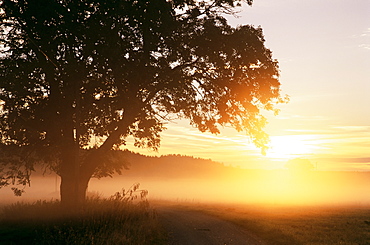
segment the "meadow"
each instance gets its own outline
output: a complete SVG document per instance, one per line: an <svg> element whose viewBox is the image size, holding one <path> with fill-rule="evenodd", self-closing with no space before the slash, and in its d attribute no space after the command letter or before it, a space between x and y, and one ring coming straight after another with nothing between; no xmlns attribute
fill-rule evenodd
<svg viewBox="0 0 370 245"><path fill-rule="evenodd" d="M118 192L109 198L93 197L89 198L81 211L71 214L66 214L61 208L59 201L38 201L31 203L17 203L5 206L1 209L0 224L0 244L6 245L17 244L65 244L88 245L97 244L102 245L107 244L164 244L166 237L164 232L158 222L156 212L149 205L148 200L137 200L136 196L125 195L125 193Z"/></svg>
<svg viewBox="0 0 370 245"><path fill-rule="evenodd" d="M339 244L348 245L370 245L370 206L296 206L265 204L224 204L216 203L210 204L195 202L173 202L152 200L150 206L148 201L123 199L123 195L117 194L109 198L89 198L82 212L77 215L66 216L60 209L59 201L38 201L31 203L19 203L8 205L2 208L0 223L0 244L8 245L15 244L108 244L167 244L167 235L161 225L154 207L160 205L170 205L180 209L191 209L201 211L236 224L240 226L269 244L278 245L335 245Z"/></svg>
<svg viewBox="0 0 370 245"><path fill-rule="evenodd" d="M370 172L338 172L310 171L306 173L295 173L284 170L248 170L230 167L207 160L181 156L169 156L157 158L133 154L128 154L129 161L134 163L129 171L125 171L122 176L116 176L99 180L92 179L89 186L89 193L95 193L95 197L90 198L81 215L66 218L60 210L58 201L48 202L34 200L55 199L59 197L58 191L60 179L54 176L33 176L32 187L27 189L22 197L14 197L9 189L0 189L1 204L5 204L0 217L0 244L28 244L32 241L37 244L166 244L166 234L162 228L155 209L156 205L174 205L179 208L189 208L203 211L239 225L272 245L300 244L315 245L353 244L361 245L370 244L370 198L368 190L370 183ZM139 181L143 189L149 190L148 198L141 199L140 192L137 199L133 199L128 192L109 196L122 186L128 186Z"/></svg>
<svg viewBox="0 0 370 245"><path fill-rule="evenodd" d="M345 206L341 205L321 206L286 205L262 204L226 204L178 203L168 203L165 205L174 205L180 208L199 210L232 222L242 227L264 240L267 244L278 245L336 245L340 244L345 245L370 245L370 206Z"/></svg>

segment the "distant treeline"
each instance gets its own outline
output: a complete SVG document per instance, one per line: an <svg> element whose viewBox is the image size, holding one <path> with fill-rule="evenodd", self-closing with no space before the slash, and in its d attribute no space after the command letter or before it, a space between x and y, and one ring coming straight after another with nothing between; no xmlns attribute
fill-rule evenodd
<svg viewBox="0 0 370 245"><path fill-rule="evenodd" d="M164 155L160 156L149 156L137 153L127 150L121 150L117 151L113 151L111 157L115 158L115 160L124 162L128 169L122 169L122 177L145 177L166 179L167 178L236 178L246 178L250 180L255 180L263 177L267 178L271 175L275 175L278 171L289 171L280 169L276 170L243 169L239 167L227 166L222 163L218 162L212 160L177 154ZM358 182L369 181L370 185L370 172L319 171L310 170L309 171L316 178L329 180L328 185L330 185L331 180L328 176L336 177L349 180L354 183ZM37 170L35 175L39 175L44 171ZM300 176L300 178L310 178L310 176Z"/></svg>
<svg viewBox="0 0 370 245"><path fill-rule="evenodd" d="M199 158L177 154L165 155L157 157L158 156L148 156L126 150L120 153L122 160L127 161L129 169L122 172L122 175L127 176L155 177L164 178L172 178L195 177L213 177L221 175L226 172L235 169L224 165L224 164L207 159Z"/></svg>

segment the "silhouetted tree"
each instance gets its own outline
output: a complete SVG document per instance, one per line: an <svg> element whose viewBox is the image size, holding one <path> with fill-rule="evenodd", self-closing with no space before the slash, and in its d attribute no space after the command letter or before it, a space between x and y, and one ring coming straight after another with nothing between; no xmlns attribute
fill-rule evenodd
<svg viewBox="0 0 370 245"><path fill-rule="evenodd" d="M239 1L229 0L200 1L184 0L0 0L1 27L0 80L0 128L2 149L12 146L14 152L26 149L41 158L28 158L26 167L21 165L24 161L3 160L1 186L6 185L17 179L20 184L26 184L34 162L42 161L61 176L61 200L66 206L80 204L84 199L89 180L96 172L101 177L114 170L119 170L119 166L111 167L106 157L110 150L123 144L128 136L133 136L136 147L148 147L156 150L160 144L160 133L165 129L163 124L172 118L185 118L202 132L219 133L219 126L231 126L240 131L244 130L258 147L265 149L268 138L263 129L266 120L260 113L260 109L275 110L274 105L281 101L278 64L264 44L262 29L247 25L232 28L222 15L232 13ZM93 146L91 151L82 150Z"/></svg>

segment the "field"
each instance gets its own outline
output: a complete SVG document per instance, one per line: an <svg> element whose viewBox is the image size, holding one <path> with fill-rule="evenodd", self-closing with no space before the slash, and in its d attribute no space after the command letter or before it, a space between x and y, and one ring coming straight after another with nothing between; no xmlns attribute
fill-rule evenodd
<svg viewBox="0 0 370 245"><path fill-rule="evenodd" d="M3 207L0 219L0 244L4 245L19 244L65 244L88 245L97 244L101 245L106 244L164 244L165 238L165 234L158 223L155 211L150 208L147 201L141 201L135 202L121 195L117 195L109 199L95 198L89 199L83 210L74 215L66 215L60 208L59 202L55 201L51 202L39 201L32 203L19 203Z"/></svg>
<svg viewBox="0 0 370 245"><path fill-rule="evenodd" d="M57 202L38 201L30 204L20 203L3 207L0 222L0 244L122 244L166 244L166 235L157 217L155 209L151 208L146 200L136 202L123 199L117 195L115 199L94 198L89 200L83 212L76 216L65 217L61 211ZM150 202L154 207L160 205L170 205L180 209L195 209L221 218L232 222L244 228L269 244L278 245L294 244L321 245L341 244L348 245L370 245L370 206L298 206L235 204L209 204L193 202L159 202L154 200Z"/></svg>
<svg viewBox="0 0 370 245"><path fill-rule="evenodd" d="M174 203L180 208L188 208L200 210L237 224L241 226L262 239L268 244L278 245L295 244L320 245L342 244L347 245L370 245L370 206L293 206L271 205L258 205L210 204L188 203L184 204Z"/></svg>
<svg viewBox="0 0 370 245"><path fill-rule="evenodd" d="M32 187L21 198L12 196L1 189L2 203L21 200L25 203L7 206L6 205L0 218L0 244L30 244L31 239L36 244L62 244L66 241L72 244L166 244L166 235L162 228L155 209L156 205L173 205L177 208L196 209L235 223L264 240L267 244L278 245L297 244L320 245L342 244L351 245L370 245L370 198L367 194L370 182L369 173L341 172L326 172L314 171L307 175L297 177L286 171L256 171L227 168L220 166L218 178L210 177L189 178L185 175L168 177L171 171L165 173L167 177L160 175L161 171L150 169L159 176L151 176L148 171L146 176L140 178L133 171L131 176L116 176L112 179L92 180L90 186L90 193L106 197L90 200L83 216L68 219L60 215L56 203L44 202L31 200L31 197L40 198L58 198L57 188L59 183L57 178L34 178ZM109 200L109 193L113 193L121 186L128 186L137 181L142 182L144 189L149 190L149 203L140 199L135 201L123 200ZM199 171L199 176L207 171ZM155 201L159 199L172 201ZM206 165L204 161L199 166ZM136 171L141 174L141 168Z"/></svg>

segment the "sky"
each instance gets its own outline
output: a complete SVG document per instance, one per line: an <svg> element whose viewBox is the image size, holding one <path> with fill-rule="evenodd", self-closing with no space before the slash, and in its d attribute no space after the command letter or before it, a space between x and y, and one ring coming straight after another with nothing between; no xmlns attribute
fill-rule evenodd
<svg viewBox="0 0 370 245"><path fill-rule="evenodd" d="M269 123L266 129L271 138L270 148L265 157L250 141L246 135L229 128L222 129L220 134L201 133L190 125L188 121L176 121L167 125L167 130L162 133L162 143L158 152L134 148L128 145L129 149L143 154L152 155L181 154L209 159L229 165L252 169L281 169L289 159L300 158L308 158L317 170L352 171L370 171L370 13L370 1L366 0L345 1L341 0L255 0L252 7L243 6L238 14L238 18L228 17L230 24L234 26L249 24L262 27L266 41L266 45L273 53L273 57L279 61L281 74L282 94L290 96L290 103L279 106L280 112L278 116L266 112Z"/></svg>

